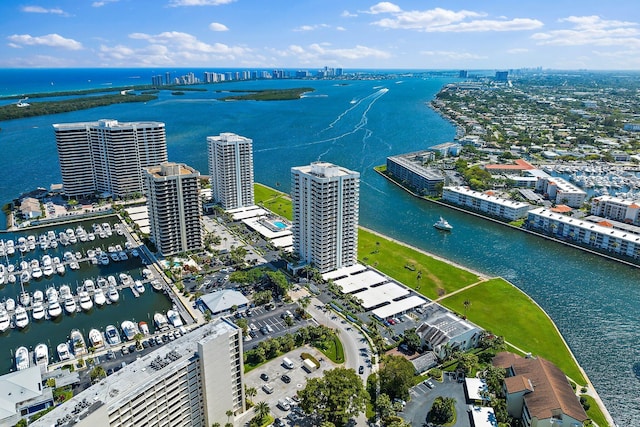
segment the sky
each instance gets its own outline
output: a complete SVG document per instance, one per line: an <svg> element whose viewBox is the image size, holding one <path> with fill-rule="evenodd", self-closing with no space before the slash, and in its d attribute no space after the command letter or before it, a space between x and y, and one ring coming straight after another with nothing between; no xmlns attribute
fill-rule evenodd
<svg viewBox="0 0 640 427"><path fill-rule="evenodd" d="M353 0L1 0L0 5L0 68L18 68L155 67L159 66L211 68L289 68L315 70L325 66L349 69L516 69L520 68L640 70L640 8L635 0L606 1L602 0L447 0L371 1Z"/></svg>

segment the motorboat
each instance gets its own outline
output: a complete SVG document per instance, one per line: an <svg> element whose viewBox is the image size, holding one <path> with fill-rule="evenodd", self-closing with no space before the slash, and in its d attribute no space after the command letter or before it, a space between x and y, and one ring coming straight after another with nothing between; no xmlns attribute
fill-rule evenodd
<svg viewBox="0 0 640 427"><path fill-rule="evenodd" d="M20 279L22 283L27 283L29 282L31 277L30 273L28 269L23 269L20 274Z"/></svg>
<svg viewBox="0 0 640 427"><path fill-rule="evenodd" d="M70 286L68 285L61 285L59 289L59 297L60 299L64 299L68 296L72 295Z"/></svg>
<svg viewBox="0 0 640 427"><path fill-rule="evenodd" d="M166 330L168 327L168 322L166 317L163 313L156 312L154 315L154 321L157 330Z"/></svg>
<svg viewBox="0 0 640 427"><path fill-rule="evenodd" d="M28 251L31 251L35 249L36 245L36 240L35 236L31 235L30 234L27 238L27 243Z"/></svg>
<svg viewBox="0 0 640 427"><path fill-rule="evenodd" d="M31 301L31 295L26 291L24 291L24 287L19 296L19 300L20 304L26 307L27 305L28 307Z"/></svg>
<svg viewBox="0 0 640 427"><path fill-rule="evenodd" d="M127 341L133 340L135 336L139 331L136 325L132 321L126 320L122 322L121 327L125 337Z"/></svg>
<svg viewBox="0 0 640 427"><path fill-rule="evenodd" d="M163 287L162 288L162 284L159 280L155 279L150 282L150 283L153 289L157 291L161 291Z"/></svg>
<svg viewBox="0 0 640 427"><path fill-rule="evenodd" d="M29 352L25 346L21 346L16 350L15 357L16 370L22 370L26 369L30 367Z"/></svg>
<svg viewBox="0 0 640 427"><path fill-rule="evenodd" d="M50 277L54 272L54 268L52 260L50 256L48 255L44 255L43 258L43 273L46 277Z"/></svg>
<svg viewBox="0 0 640 427"><path fill-rule="evenodd" d="M113 346L121 343L121 338L119 333L117 329L114 325L108 325L105 330L105 335L107 343L108 343Z"/></svg>
<svg viewBox="0 0 640 427"><path fill-rule="evenodd" d="M15 300L14 300L11 298L7 298L5 301L5 307L8 312L12 312L14 311L16 307Z"/></svg>
<svg viewBox="0 0 640 427"><path fill-rule="evenodd" d="M7 283L11 284L15 284L17 281L16 275L9 273L7 277Z"/></svg>
<svg viewBox="0 0 640 427"><path fill-rule="evenodd" d="M134 289L140 294L144 293L145 292L145 288L143 283L139 280L136 280L134 283Z"/></svg>
<svg viewBox="0 0 640 427"><path fill-rule="evenodd" d="M64 306L65 310L68 314L72 314L76 312L77 310L77 305L75 300L73 296L69 295L65 297L64 302Z"/></svg>
<svg viewBox="0 0 640 427"><path fill-rule="evenodd" d="M49 301L48 310L49 316L52 318L56 318L62 314L62 308L58 300L56 299L50 302Z"/></svg>
<svg viewBox="0 0 640 427"><path fill-rule="evenodd" d="M53 259L53 263L55 267L56 271L56 273L60 275L64 275L66 271L66 267L65 266L61 261L59 257L54 257Z"/></svg>
<svg viewBox="0 0 640 427"><path fill-rule="evenodd" d="M4 265L2 264L0 264L0 285L4 284L6 275L6 269Z"/></svg>
<svg viewBox="0 0 640 427"><path fill-rule="evenodd" d="M78 292L79 300L79 304L82 309L82 310L87 311L91 310L93 307L93 302L90 297L88 292L85 290Z"/></svg>
<svg viewBox="0 0 640 427"><path fill-rule="evenodd" d="M32 268L31 275L34 279L39 279L43 277L43 273L42 269L38 266L36 266Z"/></svg>
<svg viewBox="0 0 640 427"><path fill-rule="evenodd" d="M39 301L38 302L34 302L32 306L32 316L33 320L37 321L42 320L45 316L46 312L44 307L43 302Z"/></svg>
<svg viewBox="0 0 640 427"><path fill-rule="evenodd" d="M454 228L448 222L448 221L441 217L440 217L439 221L435 222L433 226L437 229L445 231L450 231Z"/></svg>
<svg viewBox="0 0 640 427"><path fill-rule="evenodd" d="M147 279L151 278L153 274L151 270L147 268L144 268L142 271L143 276Z"/></svg>
<svg viewBox="0 0 640 427"><path fill-rule="evenodd" d="M70 339L71 347L75 356L79 356L87 353L86 343L82 335L78 329L73 329L70 334Z"/></svg>
<svg viewBox="0 0 640 427"><path fill-rule="evenodd" d="M34 351L35 355L35 359L36 365L46 368L49 363L49 350L47 344L41 343L36 346Z"/></svg>
<svg viewBox="0 0 640 427"><path fill-rule="evenodd" d="M90 279L86 279L84 282L84 290L91 294L95 291L95 283Z"/></svg>
<svg viewBox="0 0 640 427"><path fill-rule="evenodd" d="M118 302L119 298L119 293L116 287L112 285L110 285L108 289L107 296L112 303L114 303Z"/></svg>
<svg viewBox="0 0 640 427"><path fill-rule="evenodd" d="M145 335L149 335L150 333L150 331L148 325L145 321L140 321L138 324L140 332Z"/></svg>
<svg viewBox="0 0 640 427"><path fill-rule="evenodd" d="M57 301L59 297L59 295L58 290L57 290L52 286L46 289L46 297L48 302Z"/></svg>
<svg viewBox="0 0 640 427"><path fill-rule="evenodd" d="M72 357L71 352L70 352L68 343L65 342L63 343L58 344L57 348L57 352L59 361L63 361L68 360Z"/></svg>
<svg viewBox="0 0 640 427"><path fill-rule="evenodd" d="M104 342L102 334L98 329L91 329L88 334L89 342L91 346L95 349L98 349L104 346Z"/></svg>
<svg viewBox="0 0 640 427"><path fill-rule="evenodd" d="M121 282L123 286L130 286L133 284L133 280L131 276L126 274L127 273L120 273L119 277Z"/></svg>
<svg viewBox="0 0 640 427"><path fill-rule="evenodd" d="M3 308L5 307L0 306L0 333L2 333L9 329L9 328L11 324L11 319L8 312Z"/></svg>
<svg viewBox="0 0 640 427"><path fill-rule="evenodd" d="M106 298L104 292L102 288L98 287L95 291L93 297L94 295L94 301L96 305L101 306L105 304L106 302Z"/></svg>
<svg viewBox="0 0 640 427"><path fill-rule="evenodd" d="M5 246L6 255L12 256L11 255L15 254L15 244L13 240L10 239L6 241Z"/></svg>
<svg viewBox="0 0 640 427"><path fill-rule="evenodd" d="M183 324L183 323L178 312L172 309L167 311L167 318L170 323L175 327L177 328L184 325Z"/></svg>
<svg viewBox="0 0 640 427"><path fill-rule="evenodd" d="M22 329L28 326L30 320L25 307L21 305L18 305L15 310L15 324L17 328Z"/></svg>
<svg viewBox="0 0 640 427"><path fill-rule="evenodd" d="M38 303L42 303L44 300L44 293L40 290L35 290L33 294L32 300L34 304L40 302Z"/></svg>

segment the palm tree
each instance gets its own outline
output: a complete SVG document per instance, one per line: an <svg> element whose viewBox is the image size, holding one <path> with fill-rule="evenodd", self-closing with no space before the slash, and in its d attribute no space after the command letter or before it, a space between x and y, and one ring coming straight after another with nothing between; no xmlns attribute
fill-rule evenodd
<svg viewBox="0 0 640 427"><path fill-rule="evenodd" d="M220 427L220 423L218 422L214 422L211 427Z"/></svg>
<svg viewBox="0 0 640 427"><path fill-rule="evenodd" d="M225 413L228 418L227 421L227 425L229 422L229 420L232 415L233 417L233 411L231 410L227 410L226 413Z"/></svg>
<svg viewBox="0 0 640 427"><path fill-rule="evenodd" d="M471 305L471 301L469 299L465 299L463 303L464 307L464 316L466 319L467 315L467 311L470 305Z"/></svg>
<svg viewBox="0 0 640 427"><path fill-rule="evenodd" d="M250 398L253 397L255 397L257 394L257 389L254 387L247 387L245 384L245 395Z"/></svg>
<svg viewBox="0 0 640 427"><path fill-rule="evenodd" d="M254 408L255 408L255 411L260 418L260 420L262 420L267 416L268 416L270 412L270 408L268 404L266 402L262 401L256 404Z"/></svg>

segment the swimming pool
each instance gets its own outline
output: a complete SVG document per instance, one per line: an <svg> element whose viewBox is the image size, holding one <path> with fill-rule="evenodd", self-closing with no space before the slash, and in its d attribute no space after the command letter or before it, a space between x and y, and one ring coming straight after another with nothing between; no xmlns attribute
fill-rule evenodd
<svg viewBox="0 0 640 427"><path fill-rule="evenodd" d="M285 229L287 225L280 221L273 221L272 224L278 228L281 229Z"/></svg>

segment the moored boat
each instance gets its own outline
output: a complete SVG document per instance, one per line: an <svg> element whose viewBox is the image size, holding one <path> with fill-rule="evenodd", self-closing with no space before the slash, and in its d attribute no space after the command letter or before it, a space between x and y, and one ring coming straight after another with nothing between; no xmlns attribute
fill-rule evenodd
<svg viewBox="0 0 640 427"><path fill-rule="evenodd" d="M11 319L8 313L4 307L0 306L0 333L4 332L9 329L11 323Z"/></svg>
<svg viewBox="0 0 640 427"><path fill-rule="evenodd" d="M145 335L149 335L150 333L150 331L148 325L145 321L140 321L138 325L141 333Z"/></svg>
<svg viewBox="0 0 640 427"><path fill-rule="evenodd" d="M82 310L87 311L91 310L93 307L93 302L87 291L82 291L78 292L79 300L79 304L82 309Z"/></svg>
<svg viewBox="0 0 640 427"><path fill-rule="evenodd" d="M136 326L132 321L126 320L122 322L121 327L125 337L127 341L133 340L135 335L139 332L137 327Z"/></svg>
<svg viewBox="0 0 640 427"><path fill-rule="evenodd" d="M104 346L104 342L102 334L98 329L91 329L89 332L88 336L90 344L94 349L98 349Z"/></svg>
<svg viewBox="0 0 640 427"><path fill-rule="evenodd" d="M36 346L34 351L35 355L35 359L36 365L46 368L49 363L49 350L47 344L41 343Z"/></svg>
<svg viewBox="0 0 640 427"><path fill-rule="evenodd" d="M57 352L59 361L63 361L68 360L72 357L71 353L69 349L68 343L65 342L63 343L58 344L57 348Z"/></svg>
<svg viewBox="0 0 640 427"><path fill-rule="evenodd" d="M105 304L106 302L106 298L102 289L103 288L97 287L94 293L94 301L96 305L101 306Z"/></svg>
<svg viewBox="0 0 640 427"><path fill-rule="evenodd" d="M70 334L70 341L72 350L76 357L77 356L82 355L87 353L86 344L84 339L82 335L78 329L73 329Z"/></svg>
<svg viewBox="0 0 640 427"><path fill-rule="evenodd" d="M11 298L7 298L5 301L5 307L8 312L13 312L15 309L16 303L15 305L15 300L14 300Z"/></svg>
<svg viewBox="0 0 640 427"><path fill-rule="evenodd" d="M167 318L170 323L175 327L177 328L178 327L183 326L183 323L178 312L172 309L167 311Z"/></svg>
<svg viewBox="0 0 640 427"><path fill-rule="evenodd" d="M150 283L152 287L155 291L161 291L163 287L162 288L162 284L159 280L155 279L150 282Z"/></svg>
<svg viewBox="0 0 640 427"><path fill-rule="evenodd" d="M24 306L20 305L18 305L15 310L15 325L20 329L22 329L28 326L30 320L26 310Z"/></svg>
<svg viewBox="0 0 640 427"><path fill-rule="evenodd" d="M15 364L17 370L22 370L26 369L30 367L29 352L27 348L22 346L16 350L15 357Z"/></svg>
<svg viewBox="0 0 640 427"><path fill-rule="evenodd" d="M65 310L68 314L72 314L76 312L77 310L77 305L73 296L71 295L67 295L64 300L64 306Z"/></svg>
<svg viewBox="0 0 640 427"><path fill-rule="evenodd" d="M166 330L168 327L168 322L166 317L163 313L156 312L154 315L154 321L157 330Z"/></svg>
<svg viewBox="0 0 640 427"><path fill-rule="evenodd" d="M437 229L445 231L450 231L454 228L448 222L448 221L441 217L440 217L439 221L435 222L433 226Z"/></svg>
<svg viewBox="0 0 640 427"><path fill-rule="evenodd" d="M48 310L49 316L52 318L56 318L62 314L62 308L60 304L57 299L50 302L49 301Z"/></svg>
<svg viewBox="0 0 640 427"><path fill-rule="evenodd" d="M106 340L110 345L117 345L121 343L121 338L119 333L117 329L114 325L108 325L105 330L105 334Z"/></svg>
<svg viewBox="0 0 640 427"><path fill-rule="evenodd" d="M145 288L143 283L139 280L136 280L134 283L134 289L140 294L144 293L145 292Z"/></svg>
<svg viewBox="0 0 640 427"><path fill-rule="evenodd" d="M110 285L108 290L107 295L109 299L112 303L114 303L118 302L119 298L119 293L116 287L112 285Z"/></svg>
<svg viewBox="0 0 640 427"><path fill-rule="evenodd" d="M40 301L38 301L33 303L32 308L32 316L35 321L37 321L42 320L45 316L45 309L43 303Z"/></svg>

